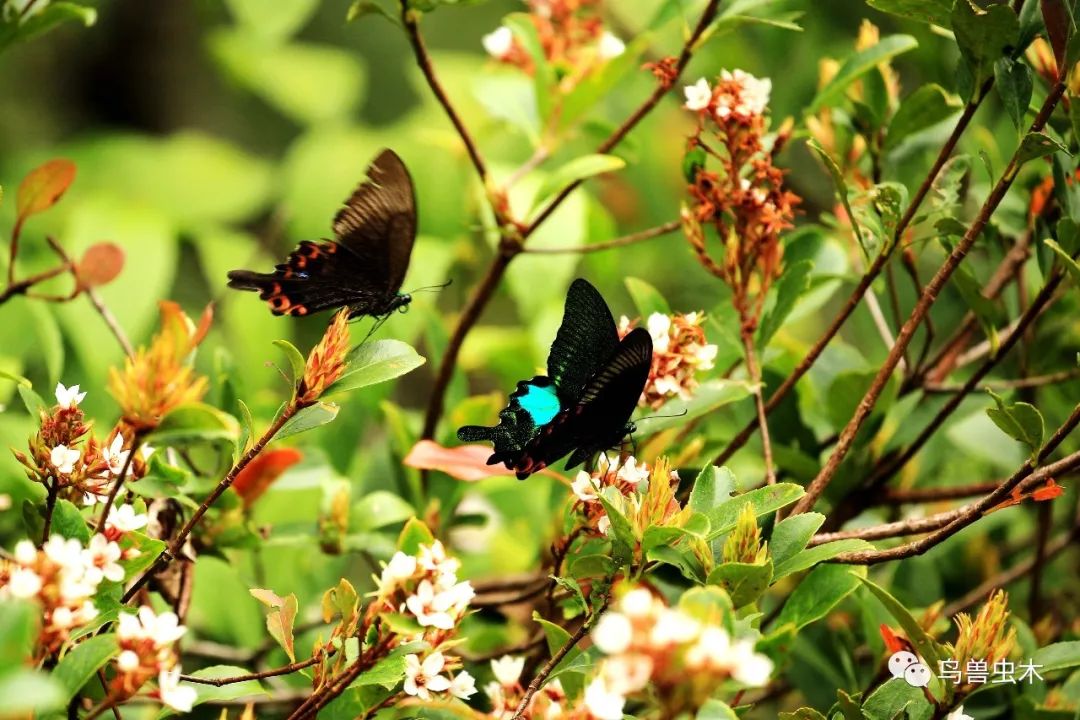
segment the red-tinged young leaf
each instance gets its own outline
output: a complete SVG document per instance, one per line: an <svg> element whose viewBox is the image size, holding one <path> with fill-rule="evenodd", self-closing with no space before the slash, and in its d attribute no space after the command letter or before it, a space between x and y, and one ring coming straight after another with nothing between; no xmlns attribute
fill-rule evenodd
<svg viewBox="0 0 1080 720"><path fill-rule="evenodd" d="M508 476L514 473L501 465L487 465L486 461L491 454L491 448L480 444L471 444L450 448L446 448L431 440L420 440L412 448L403 461L406 466L423 470L437 470L462 481L473 482L494 476ZM564 477L548 467L538 473L565 481Z"/></svg>
<svg viewBox="0 0 1080 720"><path fill-rule="evenodd" d="M106 285L117 277L123 269L125 258L124 251L118 245L108 242L94 244L86 250L82 258L76 265L76 275L80 288L91 288Z"/></svg>
<svg viewBox="0 0 1080 720"><path fill-rule="evenodd" d="M47 162L31 171L23 180L17 191L16 200L16 212L20 223L32 214L44 211L57 202L74 180L77 166L71 161L66 159L55 159Z"/></svg>
<svg viewBox="0 0 1080 720"><path fill-rule="evenodd" d="M1057 484L1053 478L1049 478L1044 485L1031 493L1031 497L1034 501L1039 502L1048 501L1061 496L1064 492L1063 488Z"/></svg>
<svg viewBox="0 0 1080 720"><path fill-rule="evenodd" d="M237 475L233 488L243 499L245 508L249 508L285 471L303 458L303 454L295 448L283 448L263 452L250 463Z"/></svg>
<svg viewBox="0 0 1080 720"><path fill-rule="evenodd" d="M296 662L294 643L294 624L298 609L298 602L295 594L290 594L284 598L267 589L252 588L249 592L256 599L272 609L267 615L266 626L271 635L283 648L292 662Z"/></svg>

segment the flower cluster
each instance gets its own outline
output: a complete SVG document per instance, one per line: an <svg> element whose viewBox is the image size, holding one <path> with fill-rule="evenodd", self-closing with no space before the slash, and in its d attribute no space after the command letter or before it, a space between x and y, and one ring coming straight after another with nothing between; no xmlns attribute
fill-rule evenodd
<svg viewBox="0 0 1080 720"><path fill-rule="evenodd" d="M12 560L0 560L0 599L17 598L36 601L41 605L43 622L37 645L39 658L54 654L66 642L73 630L93 620L99 614L92 600L100 583L105 579L116 581L123 579L124 571L117 563L122 553L116 544L97 534L87 548L77 540L54 535L39 550L27 539L15 545Z"/></svg>
<svg viewBox="0 0 1080 720"><path fill-rule="evenodd" d="M703 326L705 313L692 312L670 316L655 312L647 318L646 325L652 338L653 352L649 376L638 404L656 409L671 398L689 399L697 384L695 376L698 370L712 370L717 353L717 345L707 344ZM637 324L624 316L620 319L619 330L620 337L624 336Z"/></svg>
<svg viewBox="0 0 1080 720"><path fill-rule="evenodd" d="M348 309L344 309L335 315L319 343L313 348L306 362L304 375L297 388L297 400L302 405L309 405L315 402L344 372L347 366L346 360L349 349L349 341L350 337L348 327L349 313Z"/></svg>
<svg viewBox="0 0 1080 720"><path fill-rule="evenodd" d="M171 612L156 613L149 606L142 606L136 614L123 613L119 616L116 634L120 652L116 659L116 674L111 683L112 697L119 701L132 696L151 678L158 678L158 687L155 693L162 703L180 712L189 712L196 698L195 688L179 685L181 671L174 643L186 633L186 627L181 625L177 616Z"/></svg>
<svg viewBox="0 0 1080 720"><path fill-rule="evenodd" d="M524 668L525 658L520 656L516 657L507 655L491 661L491 667L494 679L483 688L492 705L491 717L497 720L504 720L513 716L525 693L525 689L520 679ZM560 681L556 678L546 684L532 696L522 716L529 720L554 720L568 716L564 713L567 697Z"/></svg>
<svg viewBox="0 0 1080 720"><path fill-rule="evenodd" d="M600 494L616 509L627 518L636 538L640 539L648 527L655 526L683 526L689 517L690 509L681 507L674 494L681 480L665 458L659 458L651 469L631 456L621 460L604 455L596 470L591 473L580 471L572 483L572 489L584 518L584 527L598 535L610 535L611 522L599 498Z"/></svg>
<svg viewBox="0 0 1080 720"><path fill-rule="evenodd" d="M685 165L689 184L690 206L682 212L685 233L703 265L733 289L733 301L746 331L755 328L768 287L781 271L782 250L779 233L792 226L797 196L783 188L783 172L773 165L773 156L783 142L783 133L767 151L765 137L767 129L766 112L772 82L756 78L740 70L723 71L712 85L704 78L685 88L686 108L697 114L696 132L689 138ZM706 228L712 228L723 249L722 259L714 259L706 246ZM714 159L717 170L709 169L709 158Z"/></svg>
<svg viewBox="0 0 1080 720"><path fill-rule="evenodd" d="M30 438L28 444L29 454L15 451L15 457L26 469L29 478L46 486L58 497L92 505L105 499L113 483L128 465L127 478L135 481L146 474L146 462L153 450L145 445L132 461L128 463L129 449L124 449L127 441L119 428L113 431L107 443L101 443L92 435L90 425L84 422L84 414L78 405L87 397L78 384L67 388L61 382L55 389L56 405L40 414L40 426L38 432Z"/></svg>
<svg viewBox="0 0 1080 720"><path fill-rule="evenodd" d="M163 301L161 305L161 329L152 339L148 347L140 347L133 356L126 359L122 370L112 369L109 376L109 389L122 410L122 421L126 428L136 433L144 433L156 428L166 414L179 406L200 400L208 388L206 377L198 376L190 363L191 355L209 330L212 314L208 306L197 327L175 302Z"/></svg>
<svg viewBox="0 0 1080 720"><path fill-rule="evenodd" d="M445 655L443 651L453 636L455 628L467 612L475 591L468 581L458 581L459 561L447 555L443 544L437 540L428 545L421 545L415 556L398 551L386 565L377 581L376 599L368 612L398 612L414 620L422 630L415 639L422 639L432 650L424 654L406 655L406 681L404 687L405 693L427 700L434 694L446 693L465 700L476 692L475 679L467 672L460 669L460 658ZM456 670L453 675L444 674Z"/></svg>
<svg viewBox="0 0 1080 720"><path fill-rule="evenodd" d="M584 694L584 704L592 716L601 720L621 720L627 698L650 690L664 707L664 717L674 717L682 712L693 711L714 694L718 683L730 679L742 686L761 687L768 683L773 670L772 660L756 651L754 641L748 638L733 638L721 623L696 617L681 609L669 607L664 600L645 587L635 587L625 592L612 609L602 617L592 632L592 641L605 655Z"/></svg>
<svg viewBox="0 0 1080 720"><path fill-rule="evenodd" d="M601 0L528 0L530 15L546 60L554 69L560 80L560 89L566 93L584 77L601 64L624 53L626 48L622 40L605 29L601 14ZM498 61L519 67L529 73L535 72L534 60L510 28L504 25L483 37L482 43L485 50Z"/></svg>
<svg viewBox="0 0 1080 720"><path fill-rule="evenodd" d="M960 613L954 617L958 632L955 643L945 645L949 657L959 661L960 667L966 667L970 661L984 662L986 667L993 667L998 661L1006 658L1011 654L1016 642L1016 630L1009 622L1008 596L1003 590L997 590L980 609L974 620L967 613ZM971 688L960 687L959 691L962 695Z"/></svg>

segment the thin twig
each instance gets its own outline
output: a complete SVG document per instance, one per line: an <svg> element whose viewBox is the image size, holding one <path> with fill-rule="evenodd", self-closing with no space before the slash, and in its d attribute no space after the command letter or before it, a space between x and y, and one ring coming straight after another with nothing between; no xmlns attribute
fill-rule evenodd
<svg viewBox="0 0 1080 720"><path fill-rule="evenodd" d="M131 445L120 471L114 483L111 487L98 521L96 528L96 533L103 533L114 502L122 486L133 461L135 455L141 443L142 435L139 431L135 431L132 436Z"/></svg>
<svg viewBox="0 0 1080 720"><path fill-rule="evenodd" d="M52 520L59 491L59 478L54 476L51 483L48 486L45 514L42 533L41 544L43 545L48 541L51 529Z"/></svg>
<svg viewBox="0 0 1080 720"><path fill-rule="evenodd" d="M836 445L822 469L806 489L806 493L794 506L792 513L797 514L809 511L830 483L847 454L853 447L856 435L872 411L919 325L952 275L967 255L1014 181L1024 160L1018 147L1001 177L987 198L974 221L927 285L911 313L898 333L897 341L855 410L854 415L840 434ZM1065 91L1065 84L1059 81L1051 90L1028 132L1038 132L1043 128Z"/></svg>
<svg viewBox="0 0 1080 720"><path fill-rule="evenodd" d="M550 156L550 150L544 145L539 145L532 155L520 166L510 174L502 184L502 192L505 193L514 185L544 162Z"/></svg>
<svg viewBox="0 0 1080 720"><path fill-rule="evenodd" d="M4 303L16 296L25 294L35 285L67 272L71 268L67 265L61 265L16 282L11 283L2 291L0 291L0 304Z"/></svg>
<svg viewBox="0 0 1080 720"><path fill-rule="evenodd" d="M941 170L945 165L990 89L994 81L992 76L985 82L978 95L966 105L951 134L942 147L896 227L891 243L881 251L859 281L830 325L807 352L797 366L769 397L766 406L766 412L772 412L810 369L856 309L889 260L893 251L901 244L904 234L915 218L918 210L933 186ZM723 465L744 445L757 429L757 420L751 420L729 442L713 461L714 465Z"/></svg>
<svg viewBox="0 0 1080 720"><path fill-rule="evenodd" d="M238 475L253 459L259 455L276 434L302 407L294 400L289 402L283 410L258 440L230 470L214 489L203 501L189 520L177 534L168 547L158 556L154 562L124 594L121 600L122 604L128 602L149 579L172 560L180 555L188 537L211 506L233 483ZM128 462L135 452L128 456Z"/></svg>
<svg viewBox="0 0 1080 720"><path fill-rule="evenodd" d="M1080 378L1080 368L1073 368L1052 373L1015 379L991 381L982 384L976 389L984 391L988 390L1003 391L1036 388ZM965 384L950 384L928 383L922 386L923 393L932 394L950 394L964 392Z"/></svg>
<svg viewBox="0 0 1080 720"><path fill-rule="evenodd" d="M190 675L181 675L180 679L191 683L209 685L219 687L254 680L259 680L294 673L312 666L322 661L324 656L318 655L308 659L273 669L242 675L220 678L202 678Z"/></svg>
<svg viewBox="0 0 1080 720"><path fill-rule="evenodd" d="M861 528L816 534L808 543L808 547L812 547L830 542L847 539L875 540L919 534L943 528L971 509L972 505L966 505L956 509L920 518L913 518Z"/></svg>
<svg viewBox="0 0 1080 720"><path fill-rule="evenodd" d="M605 610L607 606L608 599L606 597L599 607L595 609L588 619L566 641L541 669L529 684L511 719L512 720L520 720L526 711L532 699L546 680L559 664L576 645L582 640Z"/></svg>
<svg viewBox="0 0 1080 720"><path fill-rule="evenodd" d="M672 220L658 226L599 243L575 247L545 248L525 248L523 252L531 254L551 254L574 253L582 254L607 250L630 245L664 236L681 228L681 220Z"/></svg>
<svg viewBox="0 0 1080 720"><path fill-rule="evenodd" d="M960 486L932 487L906 489L884 488L873 503L889 505L925 503L974 497L993 491L1001 482L987 482Z"/></svg>
<svg viewBox="0 0 1080 720"><path fill-rule="evenodd" d="M762 389L761 374L756 355L753 333L750 329L741 333L744 347L744 355L750 380L754 387L753 393L757 419L759 425L762 441L762 453L765 466L765 485L772 485L776 484L776 478L773 461L771 441L767 421Z"/></svg>

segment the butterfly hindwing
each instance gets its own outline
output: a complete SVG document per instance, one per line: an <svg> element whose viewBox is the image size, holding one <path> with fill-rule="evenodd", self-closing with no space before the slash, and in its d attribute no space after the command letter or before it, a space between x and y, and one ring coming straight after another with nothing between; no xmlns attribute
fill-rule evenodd
<svg viewBox="0 0 1080 720"><path fill-rule="evenodd" d="M546 376L537 376L530 380L519 382L516 391L511 394L507 407L500 411L498 424L492 427L482 426L465 426L458 429L457 437L464 442L491 441L496 449L486 463L490 465L503 463L509 468L516 465L526 444L536 435L540 427L551 421L560 412L561 408L554 384Z"/></svg>
<svg viewBox="0 0 1080 720"><path fill-rule="evenodd" d="M532 439L525 448L516 467L520 477L538 471L570 453L566 469L577 466L595 453L620 444L627 431L627 425L647 380L652 358L652 340L647 330L639 327L629 333L583 389L579 401L561 412Z"/></svg>
<svg viewBox="0 0 1080 720"><path fill-rule="evenodd" d="M355 190L334 218L333 227L336 241L315 242L304 241L270 274L237 269L229 273L229 287L256 291L269 303L273 314L305 315L327 309L348 306L352 315L385 315L408 300L398 295L408 265L416 233L416 205L412 181L401 159L392 150L383 150L367 169L367 178Z"/></svg>

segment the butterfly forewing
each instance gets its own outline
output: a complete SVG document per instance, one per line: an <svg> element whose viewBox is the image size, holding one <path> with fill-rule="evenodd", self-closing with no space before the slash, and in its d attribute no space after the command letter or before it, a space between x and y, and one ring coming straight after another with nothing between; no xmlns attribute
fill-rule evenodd
<svg viewBox="0 0 1080 720"><path fill-rule="evenodd" d="M577 279L572 284L567 294L563 319L550 351L547 363L548 374L558 387L560 396L569 403L576 401L585 385L620 343L613 317L606 303L594 286L582 279Z"/></svg>

